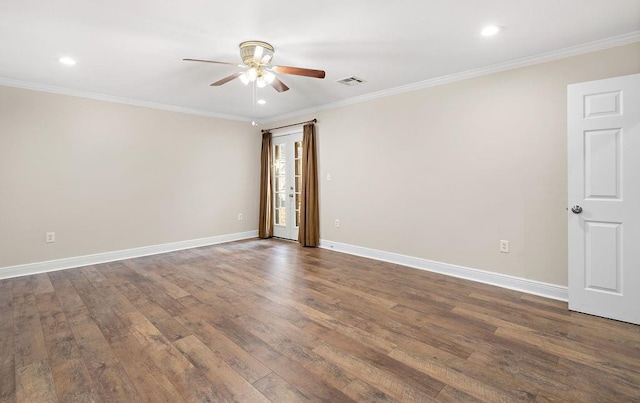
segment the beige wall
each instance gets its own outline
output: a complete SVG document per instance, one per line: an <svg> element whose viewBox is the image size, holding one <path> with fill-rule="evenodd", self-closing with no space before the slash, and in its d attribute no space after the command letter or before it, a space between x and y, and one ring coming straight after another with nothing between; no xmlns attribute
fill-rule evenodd
<svg viewBox="0 0 640 403"><path fill-rule="evenodd" d="M253 230L257 228L257 211L260 138L250 124L66 96L5 87L0 87L0 267L180 241ZM47 231L55 231L57 240L52 244L44 243ZM239 212L244 213L244 221L236 221Z"/></svg>
<svg viewBox="0 0 640 403"><path fill-rule="evenodd" d="M273 122L270 127L317 116L321 182L321 235L323 239L511 275L561 285L567 285L567 242L566 205L567 201L566 88L568 84L640 72L640 43L518 69L326 111L281 122ZM510 241L510 254L499 253L498 244L501 239ZM341 228L334 228L333 219L340 219ZM331 182L325 179L330 172Z"/></svg>
<svg viewBox="0 0 640 403"><path fill-rule="evenodd" d="M321 181L321 237L325 239L562 285L567 284L566 170L566 84L640 72L640 43L371 101L269 124L275 126L317 116ZM260 134L248 124L19 89L0 87L0 267L253 230L256 230ZM498 240L509 239L511 254L498 253ZM55 230L57 243L44 244L44 233ZM235 220L238 212L244 213L244 222ZM332 227L335 218L340 219L341 228Z"/></svg>

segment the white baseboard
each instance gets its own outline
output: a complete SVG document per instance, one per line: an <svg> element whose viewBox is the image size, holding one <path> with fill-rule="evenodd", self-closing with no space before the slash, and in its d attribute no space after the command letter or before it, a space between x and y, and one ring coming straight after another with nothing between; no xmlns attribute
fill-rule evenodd
<svg viewBox="0 0 640 403"><path fill-rule="evenodd" d="M364 257L457 277L562 301L568 301L568 291L567 287L491 272L404 255L326 240L321 240L321 248ZM197 239L95 254L27 264L4 267L0 268L0 279L29 275L97 264L146 256L252 238L258 237L257 230L239 233L229 234Z"/></svg>
<svg viewBox="0 0 640 403"><path fill-rule="evenodd" d="M95 254L61 259L20 265L10 266L0 268L0 279L29 275L72 268L140 257L205 246L252 238L259 236L257 230L245 232L221 235L204 238L169 243L129 249Z"/></svg>
<svg viewBox="0 0 640 403"><path fill-rule="evenodd" d="M392 263L451 276L465 279L549 298L562 301L568 301L568 287L556 285L518 277L476 269L404 255L326 240L321 240L321 248Z"/></svg>

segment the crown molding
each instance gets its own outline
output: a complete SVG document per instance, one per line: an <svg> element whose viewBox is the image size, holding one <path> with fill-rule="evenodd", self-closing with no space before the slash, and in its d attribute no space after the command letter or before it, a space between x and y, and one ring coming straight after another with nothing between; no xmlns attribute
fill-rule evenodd
<svg viewBox="0 0 640 403"><path fill-rule="evenodd" d="M44 92L78 97L121 104L136 106L167 111L229 120L247 122L251 122L250 118L240 116L217 113L203 110L170 105L134 99L115 96L54 86L33 82L17 80L0 77L0 85L4 86Z"/></svg>
<svg viewBox="0 0 640 403"><path fill-rule="evenodd" d="M640 41L640 31L636 31L618 36L561 49L553 51L474 69L421 81L389 89L362 95L315 107L308 108L272 117L262 120L258 123L265 124L270 123L337 108L400 94L419 90L492 74L505 71L553 61L629 44Z"/></svg>

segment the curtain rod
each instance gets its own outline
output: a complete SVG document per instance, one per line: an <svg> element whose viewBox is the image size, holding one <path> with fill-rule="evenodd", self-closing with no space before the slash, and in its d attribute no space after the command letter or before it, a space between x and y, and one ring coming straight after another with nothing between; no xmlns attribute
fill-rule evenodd
<svg viewBox="0 0 640 403"><path fill-rule="evenodd" d="M290 127L304 124L311 123L317 123L317 119L315 117L314 119L307 121L301 122L283 126L278 127L269 129L262 129L261 131L262 133L269 132L272 130L275 130Z"/></svg>

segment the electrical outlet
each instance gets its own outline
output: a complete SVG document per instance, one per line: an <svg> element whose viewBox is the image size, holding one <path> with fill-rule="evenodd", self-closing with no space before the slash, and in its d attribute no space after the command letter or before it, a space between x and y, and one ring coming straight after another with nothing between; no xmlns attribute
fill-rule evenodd
<svg viewBox="0 0 640 403"><path fill-rule="evenodd" d="M237 219L238 221L242 221L243 219L243 215L242 213L238 213Z"/></svg>
<svg viewBox="0 0 640 403"><path fill-rule="evenodd" d="M335 219L334 223L334 227L338 228L340 227L340 223L339 219Z"/></svg>
<svg viewBox="0 0 640 403"><path fill-rule="evenodd" d="M327 181L331 181L331 174L328 173L326 176L326 179Z"/></svg>
<svg viewBox="0 0 640 403"><path fill-rule="evenodd" d="M46 235L46 243L54 243L55 241L55 232L47 232Z"/></svg>
<svg viewBox="0 0 640 403"><path fill-rule="evenodd" d="M509 241L507 240L500 240L499 247L499 251L502 253L509 253Z"/></svg>

